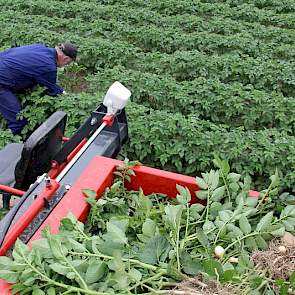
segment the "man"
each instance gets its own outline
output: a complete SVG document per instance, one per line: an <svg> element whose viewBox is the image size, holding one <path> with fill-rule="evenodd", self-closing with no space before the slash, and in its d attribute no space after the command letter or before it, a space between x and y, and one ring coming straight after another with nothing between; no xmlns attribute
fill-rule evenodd
<svg viewBox="0 0 295 295"><path fill-rule="evenodd" d="M57 96L66 92L56 83L57 71L57 67L62 67L69 64L76 59L77 53L77 48L70 43L64 43L53 48L49 48L41 44L35 44L12 48L0 53L0 110L13 134L20 134L23 128L27 123L25 119L21 120L17 120L17 114L21 111L22 107L16 95L18 93L31 88L37 85L44 86L47 88L46 94L52 96Z"/></svg>

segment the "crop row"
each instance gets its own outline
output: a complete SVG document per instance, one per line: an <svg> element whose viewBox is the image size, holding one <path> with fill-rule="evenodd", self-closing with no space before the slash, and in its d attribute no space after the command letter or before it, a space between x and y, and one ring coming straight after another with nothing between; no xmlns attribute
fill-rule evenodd
<svg viewBox="0 0 295 295"><path fill-rule="evenodd" d="M280 91L286 96L294 96L295 75L294 70L295 61L290 61L270 60L266 58L260 58L244 57L237 54L207 55L196 50L188 51L177 51L172 54L157 53L144 53L138 48L131 45L127 42L119 41L109 41L104 38L94 38L80 37L75 34L67 33L57 33L27 24L12 24L15 31L14 36L15 39L25 43L40 40L53 44L65 38L78 43L81 50L81 63L90 69L111 68L117 65L123 65L127 68L132 68L139 71L152 73L170 75L178 81L193 80L199 77L203 77L207 79L217 79L225 83L238 81L244 85L252 84L257 89L269 91ZM11 39L11 29L6 26L1 30L1 44L7 44Z"/></svg>
<svg viewBox="0 0 295 295"><path fill-rule="evenodd" d="M230 128L220 125L218 126L207 121L200 120L193 115L186 118L178 113L173 114L162 111L155 111L139 105L131 104L128 108L130 135L130 143L124 146L130 159L138 159L143 162L152 163L159 167L163 167L167 169L195 175L200 171L208 170L212 168L212 160L214 155L218 155L222 158L228 159L232 166L233 170L244 175L248 173L253 176L258 180L265 180L278 168L284 176L282 180L283 187L294 188L295 180L294 166L295 162L295 138L274 129L269 130L251 131L244 131L239 128Z"/></svg>
<svg viewBox="0 0 295 295"><path fill-rule="evenodd" d="M237 6L232 6L226 3L215 2L213 3L204 3L200 1L189 2L185 0L165 0L161 1L153 0L146 2L139 0L102 0L98 3L108 5L119 5L117 4L125 5L129 7L142 7L157 11L165 15L192 14L200 14L208 16L216 15L238 20L243 20L249 22L258 22L263 24L287 28L295 28L294 20L294 13L278 14L274 11L266 9L259 9L253 4L242 3Z"/></svg>
<svg viewBox="0 0 295 295"><path fill-rule="evenodd" d="M275 92L267 93L263 91L256 90L250 85L244 87L241 83L237 82L225 84L217 80L198 78L191 81L178 82L170 76L158 75L151 73L145 73L120 67L113 67L115 68L102 70L96 74L87 78L90 91L95 92L98 90L106 89L113 81L118 80L133 90L132 100L137 103L147 106L156 110L165 110L169 112L179 112L185 115L193 114L197 117L219 124L223 123L232 126L244 126L245 129L256 129L275 128L286 131L293 135L295 128L295 101L292 97L287 98L280 94Z"/></svg>
<svg viewBox="0 0 295 295"><path fill-rule="evenodd" d="M221 124L217 125L206 120L202 120L193 114L186 117L177 112L157 111L132 102L127 105L127 110L130 134L130 142L124 146L124 153L131 159L137 159L145 163L170 170L188 174L195 175L199 172L209 170L212 166L212 160L215 154L230 161L233 170L244 175L248 173L260 182L264 182L278 168L284 177L282 181L282 187L293 189L295 182L295 173L293 168L295 163L295 138L275 129L268 129L256 131L252 130L245 131L241 128L236 128ZM46 96L38 100L31 96L27 97L25 114L32 126L38 122L41 123L44 117L56 110L62 109L70 115L67 124L67 130L71 132L77 128L87 115L102 99L104 90L94 95L84 93L76 95L67 95L59 99ZM5 131L0 131L1 136L9 137Z"/></svg>
<svg viewBox="0 0 295 295"><path fill-rule="evenodd" d="M92 29L89 31L90 24L86 22L81 22L81 19L72 19L70 23L68 20L44 16L33 15L29 18L21 12L10 11L6 11L5 15L1 17L0 22L8 23L13 16L13 22L22 23L28 23L43 27L45 29L58 32L62 31L72 33L79 31L79 36L86 36L90 38L105 37L109 39L125 41L138 47L145 51L159 51L168 53L172 53L177 50L192 50L196 49L203 52L211 54L217 53L221 54L233 51L237 53L249 55L253 57L260 57L258 56L281 58L294 59L295 55L294 45L290 44L284 45L279 42L266 42L254 38L246 32L229 35L224 35L215 33L207 32L183 33L180 29L167 27L163 28L153 25L147 26L136 26L123 22L99 19L91 23Z"/></svg>
<svg viewBox="0 0 295 295"><path fill-rule="evenodd" d="M6 1L0 0L1 6L7 10L19 11L25 15L42 15L55 18L58 17L62 21L70 18L73 20L78 19L85 23L90 23L98 19L110 21L114 20L136 26L148 26L153 24L163 28L163 24L172 29L176 28L185 32L209 32L230 35L237 33L247 33L258 39L284 43L294 43L294 32L291 30L265 26L258 23L250 23L240 19L236 20L225 18L221 15L213 15L209 18L198 14L181 14L170 16L161 14L156 11L152 11L145 7L135 8L128 6L120 5L99 5L95 2L83 2L77 3L71 2L61 10L58 1L51 1L48 3L41 0L32 1L8 0Z"/></svg>
<svg viewBox="0 0 295 295"><path fill-rule="evenodd" d="M293 0L283 0L285 1L277 0L245 0L219 0L219 2L227 3L231 6L236 6L247 3L253 4L256 7L260 9L269 9L275 12L276 13L286 13L295 12L295 4ZM205 2L211 2L207 0L206 0ZM212 2L215 3L215 1Z"/></svg>

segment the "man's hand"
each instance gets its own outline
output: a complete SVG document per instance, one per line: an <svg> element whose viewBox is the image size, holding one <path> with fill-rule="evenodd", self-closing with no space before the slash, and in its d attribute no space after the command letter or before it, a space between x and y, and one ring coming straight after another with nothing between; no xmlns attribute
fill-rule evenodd
<svg viewBox="0 0 295 295"><path fill-rule="evenodd" d="M65 91L62 92L63 95L67 95L67 92Z"/></svg>

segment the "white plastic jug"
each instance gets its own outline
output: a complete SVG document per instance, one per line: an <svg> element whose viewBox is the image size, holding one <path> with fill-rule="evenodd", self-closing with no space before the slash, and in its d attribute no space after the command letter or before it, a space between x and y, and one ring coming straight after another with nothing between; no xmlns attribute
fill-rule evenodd
<svg viewBox="0 0 295 295"><path fill-rule="evenodd" d="M127 103L127 102L131 95L131 92L123 85L120 82L116 81L111 85L106 94L103 103L107 108L108 115L109 114L114 114L119 110L123 109Z"/></svg>

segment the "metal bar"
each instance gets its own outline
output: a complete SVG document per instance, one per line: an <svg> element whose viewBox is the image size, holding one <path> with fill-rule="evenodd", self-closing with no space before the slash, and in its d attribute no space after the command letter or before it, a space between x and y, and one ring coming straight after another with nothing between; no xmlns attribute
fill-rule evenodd
<svg viewBox="0 0 295 295"><path fill-rule="evenodd" d="M33 203L19 219L17 223L15 223L13 227L8 232L6 236L0 249L0 256L3 256L9 250L16 240L31 222L34 218L40 211L43 207L45 203L45 200L49 200L55 191L59 188L59 184L54 180L50 180L52 181L50 185L45 187L44 189Z"/></svg>
<svg viewBox="0 0 295 295"><path fill-rule="evenodd" d="M86 143L74 157L61 172L56 178L56 181L59 182L66 174L80 157L88 147L95 139L100 132L107 126L106 123L102 123L100 126L93 134Z"/></svg>
<svg viewBox="0 0 295 295"><path fill-rule="evenodd" d="M5 191L3 192L12 193L10 194L21 196L25 194L27 192L20 190L7 186L3 185L0 185L0 191Z"/></svg>

